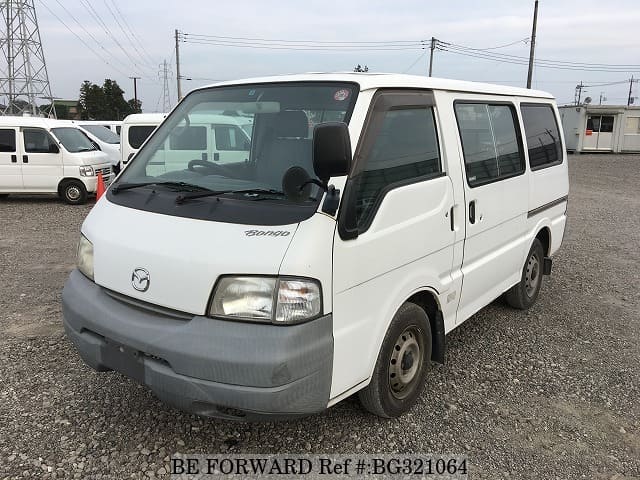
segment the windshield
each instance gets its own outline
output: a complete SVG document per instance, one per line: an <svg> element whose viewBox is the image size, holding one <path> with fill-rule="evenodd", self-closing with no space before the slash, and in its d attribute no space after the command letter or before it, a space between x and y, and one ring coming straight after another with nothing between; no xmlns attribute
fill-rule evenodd
<svg viewBox="0 0 640 480"><path fill-rule="evenodd" d="M218 192L255 190L270 191L267 200L286 202L285 194L276 195L284 189L282 183L285 172L293 166L303 167L311 178L316 178L312 161L312 137L314 124L330 121L348 122L358 91L357 86L349 83L292 82L208 88L191 93L160 126L119 178L119 183L179 182ZM237 199L252 201L265 198L245 193L236 195ZM312 202L317 200L320 189L314 186L309 197L301 201Z"/></svg>
<svg viewBox="0 0 640 480"><path fill-rule="evenodd" d="M97 150L94 144L90 141L88 137L77 128L69 127L64 127L60 128L53 128L51 131L59 140L67 151L74 153Z"/></svg>
<svg viewBox="0 0 640 480"><path fill-rule="evenodd" d="M106 143L113 144L120 144L120 137L108 128L101 125L81 125L81 127L96 137L100 140Z"/></svg>

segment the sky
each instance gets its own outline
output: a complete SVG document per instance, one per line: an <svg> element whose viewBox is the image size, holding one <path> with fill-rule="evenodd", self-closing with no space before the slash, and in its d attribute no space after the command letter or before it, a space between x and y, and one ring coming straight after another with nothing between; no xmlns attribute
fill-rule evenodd
<svg viewBox="0 0 640 480"><path fill-rule="evenodd" d="M101 84L106 77L116 80L128 99L133 97L133 81L127 77L139 76L138 93L145 112L162 111L164 102L161 64L166 60L170 64L169 94L172 107L176 101L174 29L188 34L320 42L391 42L428 40L433 37L446 42L496 53L528 57L531 31L534 0L436 1L342 0L269 1L185 0L178 2L160 2L156 0L34 0L53 94L64 99L76 99L83 80ZM540 0L535 58L587 63L630 65L628 70L609 72L585 71L540 67L534 69L533 88L549 91L562 103L573 102L576 84L582 81L586 85L623 82L633 75L640 79L640 3L636 0L595 1L591 0ZM427 75L429 50L421 49L363 51L359 49L319 51L253 48L180 42L181 75L191 79L182 81L183 92L216 81L268 75L317 71L351 71L356 64L367 65L370 72L391 72ZM433 76L525 86L528 66L463 56L438 49L434 55ZM586 87L583 94L598 104L602 93L610 104L626 104L629 82L614 85ZM634 95L640 96L640 83L634 83Z"/></svg>

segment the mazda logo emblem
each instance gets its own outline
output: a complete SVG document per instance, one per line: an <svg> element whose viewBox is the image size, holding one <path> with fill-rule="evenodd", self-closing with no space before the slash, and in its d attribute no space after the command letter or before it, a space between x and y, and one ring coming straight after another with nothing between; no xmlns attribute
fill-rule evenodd
<svg viewBox="0 0 640 480"><path fill-rule="evenodd" d="M141 292L145 292L149 289L150 283L150 274L146 269L142 268L136 268L133 272L131 278L131 282L134 289Z"/></svg>

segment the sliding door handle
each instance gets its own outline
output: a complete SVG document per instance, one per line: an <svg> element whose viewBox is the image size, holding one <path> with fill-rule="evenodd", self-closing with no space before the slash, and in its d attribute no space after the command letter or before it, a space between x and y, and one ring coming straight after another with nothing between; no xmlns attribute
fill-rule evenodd
<svg viewBox="0 0 640 480"><path fill-rule="evenodd" d="M23 155L22 160L23 158L23 163L28 163L29 159L28 160L28 155Z"/></svg>
<svg viewBox="0 0 640 480"><path fill-rule="evenodd" d="M469 220L470 224L475 224L476 220L476 201L474 200L469 203Z"/></svg>

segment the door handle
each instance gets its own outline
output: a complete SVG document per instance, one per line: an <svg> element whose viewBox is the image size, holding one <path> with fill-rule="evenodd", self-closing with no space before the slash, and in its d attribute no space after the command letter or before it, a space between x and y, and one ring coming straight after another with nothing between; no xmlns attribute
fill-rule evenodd
<svg viewBox="0 0 640 480"><path fill-rule="evenodd" d="M28 155L23 155L23 163L28 163Z"/></svg>
<svg viewBox="0 0 640 480"><path fill-rule="evenodd" d="M449 213L450 213L450 225L451 231L455 231L455 227L454 214L455 205L453 206L452 206Z"/></svg>
<svg viewBox="0 0 640 480"><path fill-rule="evenodd" d="M476 220L476 201L474 200L469 203L469 221L471 224L475 224Z"/></svg>
<svg viewBox="0 0 640 480"><path fill-rule="evenodd" d="M17 163L17 155L13 154L12 156L11 154L11 162L13 163Z"/></svg>

